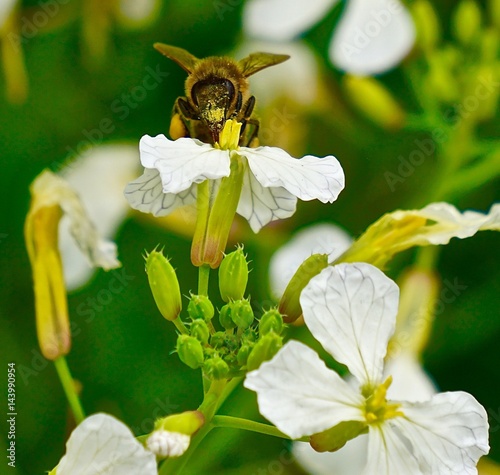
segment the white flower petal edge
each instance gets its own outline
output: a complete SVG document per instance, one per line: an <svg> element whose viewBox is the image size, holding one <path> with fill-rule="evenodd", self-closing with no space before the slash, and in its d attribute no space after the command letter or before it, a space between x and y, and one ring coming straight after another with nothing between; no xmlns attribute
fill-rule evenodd
<svg viewBox="0 0 500 475"><path fill-rule="evenodd" d="M383 373L383 360L385 356L389 339L394 332L399 296L399 290L396 284L378 269L371 265L363 263L342 264L324 269L319 275L313 278L302 292L300 300L306 324L313 335L336 360L346 365L361 384L370 383L379 384Z"/></svg>
<svg viewBox="0 0 500 475"><path fill-rule="evenodd" d="M286 41L292 39L309 28L322 18L339 0L295 0L292 2L288 0L252 0L246 2L243 17L244 30L247 35L263 39L277 41Z"/></svg>
<svg viewBox="0 0 500 475"><path fill-rule="evenodd" d="M297 438L323 431L342 421L361 421L365 419L361 409L363 402L362 396L354 391L338 374L328 368L315 352L303 344L295 341L289 341L270 362L263 363L258 370L248 373L244 383L245 387L257 392L259 409L262 415L272 422L278 429L292 438Z"/></svg>
<svg viewBox="0 0 500 475"><path fill-rule="evenodd" d="M237 213L248 221L253 231L256 233L264 226L270 222L281 219L287 218L293 215L296 209L297 198L285 189L280 187L265 188L257 180L248 168L245 173L242 190L237 209Z"/></svg>
<svg viewBox="0 0 500 475"><path fill-rule="evenodd" d="M151 169L156 168L160 174L164 193L178 193L190 188L193 183L200 183L208 178L213 180L230 175L230 161L228 151L216 149L211 145L203 143L196 139L184 138L172 141L161 135L154 137L146 136L141 137L140 146L141 163L144 167Z"/></svg>
<svg viewBox="0 0 500 475"><path fill-rule="evenodd" d="M299 231L292 236L291 240L275 252L270 261L270 284L273 295L278 298L280 298L289 282L302 262L313 254L318 253L323 254L327 254L329 261L332 261L341 255L352 243L352 239L349 234L338 226L328 223L320 223L315 225L309 226Z"/></svg>
<svg viewBox="0 0 500 475"><path fill-rule="evenodd" d="M93 223L90 219L79 197L67 182L62 178L47 170L40 174L32 184L32 194L36 197L33 212L38 208L49 206L60 206L69 222L68 228L80 250L88 259L92 265L108 270L121 266L117 259L116 246L113 242L102 239L99 235Z"/></svg>
<svg viewBox="0 0 500 475"><path fill-rule="evenodd" d="M480 457L489 452L487 413L474 397L464 392L458 391L436 394L430 401L419 403L403 403L402 409L406 417L391 419L390 424L412 441L413 454L417 458L423 473L443 474L458 473L465 475L477 475L476 465Z"/></svg>
<svg viewBox="0 0 500 475"><path fill-rule="evenodd" d="M296 160L283 150L275 147L259 147L254 149L243 147L239 149L239 153L247 158L249 166L256 179L265 187L282 187L300 199L306 201L317 199L324 203L335 201L345 185L345 177L341 166L337 159L331 155L321 158L308 155Z"/></svg>
<svg viewBox="0 0 500 475"><path fill-rule="evenodd" d="M135 176L138 166L139 153L136 145L117 143L92 148L77 159L61 170L60 174L79 195L91 219L102 238L112 239L129 210L127 203L122 194L123 187ZM67 289L72 290L81 286L87 282L95 270L89 264L70 235L68 227L68 220L63 220L60 225L59 240L59 245L64 266L64 273Z"/></svg>
<svg viewBox="0 0 500 475"><path fill-rule="evenodd" d="M56 470L56 475L89 475L99 473L106 473L106 475L157 475L157 467L155 455L147 450L137 441L128 427L113 417L105 414L100 413L91 416L84 420L72 433L66 445L67 449Z"/></svg>
<svg viewBox="0 0 500 475"><path fill-rule="evenodd" d="M416 34L414 25L410 14L399 0L349 0L331 41L329 53L330 59L334 65L343 70L356 75L369 75L381 73L397 65L410 51L414 43Z"/></svg>
<svg viewBox="0 0 500 475"><path fill-rule="evenodd" d="M159 170L146 168L141 176L127 185L124 191L125 197L131 207L142 212L152 213L155 216L165 216L171 213L176 209L182 206L193 204L196 202L196 184L193 184L185 190L176 194L172 193L164 193Z"/></svg>

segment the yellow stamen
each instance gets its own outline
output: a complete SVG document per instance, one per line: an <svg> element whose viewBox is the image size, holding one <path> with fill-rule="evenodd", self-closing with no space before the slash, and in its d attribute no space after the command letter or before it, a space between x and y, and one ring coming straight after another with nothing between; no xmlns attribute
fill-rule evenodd
<svg viewBox="0 0 500 475"><path fill-rule="evenodd" d="M237 150L240 137L240 133L242 124L239 122L230 119L226 121L223 129L219 137L219 148L223 150Z"/></svg>
<svg viewBox="0 0 500 475"><path fill-rule="evenodd" d="M365 412L365 416L367 424L378 424L383 422L388 419L404 416L403 412L399 410L401 405L396 403L388 403L386 397L387 391L392 382L392 378L390 375L385 382L374 388L366 399Z"/></svg>

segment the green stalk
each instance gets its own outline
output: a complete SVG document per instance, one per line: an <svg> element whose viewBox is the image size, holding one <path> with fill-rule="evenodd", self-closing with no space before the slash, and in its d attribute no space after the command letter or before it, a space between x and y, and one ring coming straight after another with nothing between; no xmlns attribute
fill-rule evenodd
<svg viewBox="0 0 500 475"><path fill-rule="evenodd" d="M64 356L61 356L54 361L55 367L62 385L71 410L77 424L81 423L85 418L85 414L77 393L75 388L75 384Z"/></svg>

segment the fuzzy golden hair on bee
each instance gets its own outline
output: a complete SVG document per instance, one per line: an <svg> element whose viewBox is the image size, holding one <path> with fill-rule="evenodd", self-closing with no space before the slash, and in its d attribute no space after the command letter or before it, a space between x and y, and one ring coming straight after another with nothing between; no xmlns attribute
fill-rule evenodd
<svg viewBox="0 0 500 475"><path fill-rule="evenodd" d="M157 43L153 46L162 54L175 62L185 70L188 74L185 84L185 92L186 96L177 98L174 108L170 130L172 138L191 137L213 143L218 142L219 134L222 130L226 121L231 119L241 123L242 136L240 141L244 144L256 143L259 126L258 120L254 117L253 112L255 104L255 98L250 95L248 77L263 69L287 60L290 56L261 52L252 54L240 60L235 60L231 58L213 56L202 59L196 57L183 48Z"/></svg>

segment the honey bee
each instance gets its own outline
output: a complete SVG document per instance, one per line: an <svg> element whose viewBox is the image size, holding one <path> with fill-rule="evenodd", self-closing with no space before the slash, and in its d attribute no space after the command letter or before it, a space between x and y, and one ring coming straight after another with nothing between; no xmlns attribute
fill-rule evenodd
<svg viewBox="0 0 500 475"><path fill-rule="evenodd" d="M178 97L174 106L169 132L172 139L183 137L197 138L206 143L217 143L226 120L232 119L242 123L240 139L240 145L253 146L258 140L259 121L254 117L255 96L250 95L248 77L261 70L289 59L289 55L284 55L260 52L252 54L238 61L228 57L209 57L202 59L197 58L184 49L156 42L153 46L161 53L181 66L188 74L185 84L185 97Z"/></svg>

